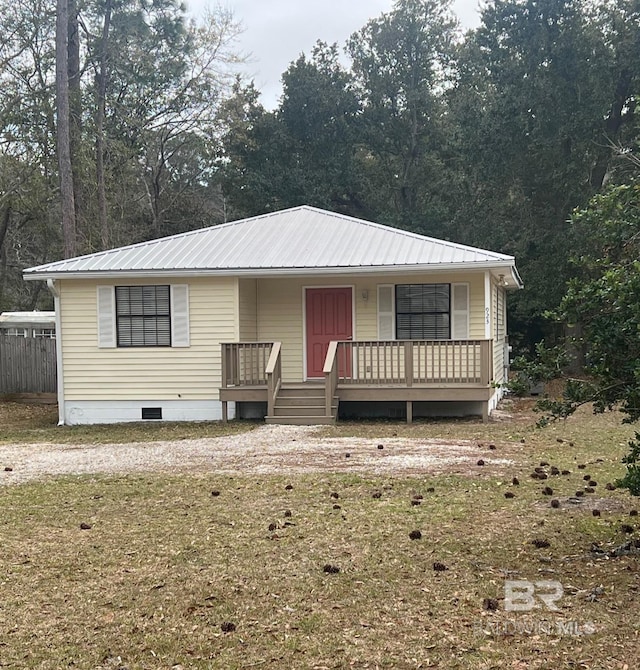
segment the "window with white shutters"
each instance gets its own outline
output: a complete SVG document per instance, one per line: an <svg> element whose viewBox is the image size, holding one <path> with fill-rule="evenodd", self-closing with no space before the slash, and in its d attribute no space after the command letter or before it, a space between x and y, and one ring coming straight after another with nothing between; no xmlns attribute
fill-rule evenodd
<svg viewBox="0 0 640 670"><path fill-rule="evenodd" d="M98 344L99 348L132 347L190 347L189 306L189 286L185 285L113 286L97 286L97 306Z"/></svg>
<svg viewBox="0 0 640 670"><path fill-rule="evenodd" d="M171 346L171 326L170 287L166 285L153 285L149 286L117 286L115 290L117 347L146 347Z"/></svg>
<svg viewBox="0 0 640 670"><path fill-rule="evenodd" d="M378 336L379 340L398 339L421 339L425 340L442 339L469 339L469 283L438 284L378 285Z"/></svg>

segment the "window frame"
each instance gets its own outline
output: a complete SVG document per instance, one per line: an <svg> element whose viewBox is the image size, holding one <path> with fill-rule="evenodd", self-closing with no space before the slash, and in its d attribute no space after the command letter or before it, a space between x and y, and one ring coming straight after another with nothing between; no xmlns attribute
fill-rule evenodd
<svg viewBox="0 0 640 670"><path fill-rule="evenodd" d="M134 348L172 348L172 313L171 286L167 284L146 284L144 285L118 285L114 287L114 304L116 347L125 349ZM133 291L139 291L141 295L140 304L142 308L135 312L131 311L132 300L131 295ZM129 313L120 313L119 306L124 291L128 291L128 303ZM142 320L142 341L135 341L134 320ZM149 305L156 308L151 312L146 311L149 306L145 299L145 293L153 289L155 305ZM159 288L166 290L166 296L161 296L161 300L166 302L166 313L159 310L159 301L158 292ZM147 334L154 334L155 342L147 342ZM147 323L155 322L155 327L147 332ZM123 321L130 320L129 330L125 331ZM129 335L131 343L126 343L125 332ZM160 323L165 324L163 328L158 328Z"/></svg>
<svg viewBox="0 0 640 670"><path fill-rule="evenodd" d="M14 326L10 326L2 330L2 334L9 337L19 337L26 338L30 337L29 330L28 328Z"/></svg>
<svg viewBox="0 0 640 670"><path fill-rule="evenodd" d="M33 337L37 339L56 339L56 333L55 328L45 327L39 328L34 328L33 333Z"/></svg>
<svg viewBox="0 0 640 670"><path fill-rule="evenodd" d="M394 322L396 339L405 340L451 340L452 330L452 283L440 282L433 282L429 283L425 283L395 284L394 299L395 315ZM407 311L399 309L402 300L399 295L399 291L406 287L430 287L437 291L436 287L444 287L447 286L447 310L437 309L432 309L420 311ZM424 337L424 318L447 314L447 327L446 336L439 336L427 338ZM411 316L422 316L423 320L422 326L423 330L422 337L402 336L402 328L400 327L399 318L406 315ZM434 329L436 332L440 329L440 325L434 321ZM422 299L424 304L424 295Z"/></svg>

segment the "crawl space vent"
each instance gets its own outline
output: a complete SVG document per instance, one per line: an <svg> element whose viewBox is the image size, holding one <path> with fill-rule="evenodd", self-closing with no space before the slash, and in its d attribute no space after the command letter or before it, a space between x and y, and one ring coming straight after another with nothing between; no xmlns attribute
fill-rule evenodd
<svg viewBox="0 0 640 670"><path fill-rule="evenodd" d="M142 420L149 420L156 419L154 420L162 419L162 407L142 407Z"/></svg>

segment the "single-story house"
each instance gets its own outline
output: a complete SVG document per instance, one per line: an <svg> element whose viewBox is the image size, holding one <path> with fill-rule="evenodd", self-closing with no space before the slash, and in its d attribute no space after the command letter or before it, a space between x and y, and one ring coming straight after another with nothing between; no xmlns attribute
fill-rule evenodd
<svg viewBox="0 0 640 670"><path fill-rule="evenodd" d="M258 416L275 423L327 423L341 416L381 414L410 421L413 416L476 414L486 418L500 399L508 368L505 291L522 287L513 257L444 241L306 206L302 206L24 270L25 280L46 280L55 300L60 423L81 424L148 420L210 420Z"/></svg>
<svg viewBox="0 0 640 670"><path fill-rule="evenodd" d="M34 338L55 339L55 313L52 311L22 311L18 312L2 312L0 315L0 335L21 337L28 338Z"/></svg>

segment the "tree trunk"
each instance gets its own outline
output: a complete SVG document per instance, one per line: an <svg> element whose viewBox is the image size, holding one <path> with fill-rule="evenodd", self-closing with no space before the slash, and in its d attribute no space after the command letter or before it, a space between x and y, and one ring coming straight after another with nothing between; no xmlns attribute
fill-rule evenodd
<svg viewBox="0 0 640 670"><path fill-rule="evenodd" d="M607 117L604 124L604 129L606 137L609 142L614 143L618 137L621 129L624 123L630 119L626 119L623 111L630 97L630 93L633 80L633 74L631 70L627 69L623 69L620 74L617 82L612 103ZM590 182L595 192L601 189L605 181L609 167L612 153L609 148L605 148L591 171Z"/></svg>
<svg viewBox="0 0 640 670"><path fill-rule="evenodd" d="M73 181L74 197L74 208L76 223L76 240L78 237L78 233L82 228L83 217L82 212L82 187L81 168L79 156L80 152L82 124L82 105L80 73L80 39L78 25L78 12L76 0L67 0L68 5L67 52L68 61L67 65L69 97L69 130L70 152Z"/></svg>
<svg viewBox="0 0 640 670"><path fill-rule="evenodd" d="M56 96L57 118L57 143L62 225L64 252L65 259L76 255L76 225L72 165L71 160L70 133L69 82L68 71L68 0L57 0L56 31Z"/></svg>
<svg viewBox="0 0 640 670"><path fill-rule="evenodd" d="M163 219L163 209L161 203L161 199L163 190L164 154L163 145L160 149L160 155L157 163L154 167L151 174L152 194L152 206L154 238L162 235Z"/></svg>
<svg viewBox="0 0 640 670"><path fill-rule="evenodd" d="M106 102L106 93L108 70L108 44L112 6L112 0L107 0L100 46L100 58L96 84L97 92L96 135L96 179L98 203L98 215L102 249L107 249L110 245L110 233L107 214L106 191L104 169L104 122Z"/></svg>
<svg viewBox="0 0 640 670"><path fill-rule="evenodd" d="M4 310L4 298L6 279L7 256L4 242L5 241L11 216L11 207L7 206L2 214L0 221L0 311Z"/></svg>

